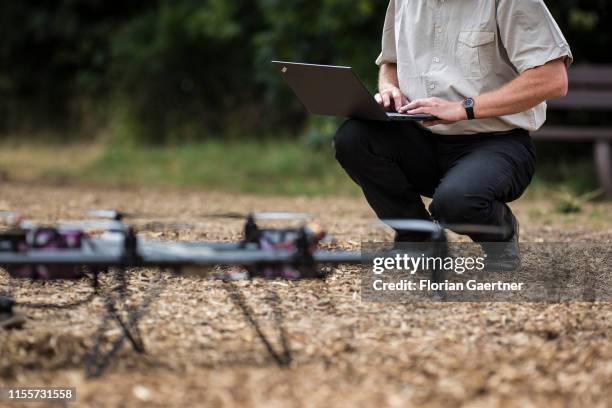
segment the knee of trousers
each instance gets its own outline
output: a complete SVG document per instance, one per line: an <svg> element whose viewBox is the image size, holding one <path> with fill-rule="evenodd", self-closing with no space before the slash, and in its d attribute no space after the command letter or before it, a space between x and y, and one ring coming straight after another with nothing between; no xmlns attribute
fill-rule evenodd
<svg viewBox="0 0 612 408"><path fill-rule="evenodd" d="M486 222L490 218L493 207L493 198L489 198L486 194L482 193L466 191L460 187L439 187L434 194L433 199L430 205L430 210L434 218L438 221L448 223L477 222Z"/></svg>
<svg viewBox="0 0 612 408"><path fill-rule="evenodd" d="M335 151L335 156L338 162L344 167L352 167L359 164L362 155L361 153L365 151L366 147L365 137L370 130L366 122L358 119L349 119L343 123L337 131L333 139L333 144Z"/></svg>

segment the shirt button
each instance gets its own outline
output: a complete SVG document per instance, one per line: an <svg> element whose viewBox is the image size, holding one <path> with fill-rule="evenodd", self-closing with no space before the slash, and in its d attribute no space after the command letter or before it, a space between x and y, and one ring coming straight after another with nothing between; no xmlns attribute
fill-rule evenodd
<svg viewBox="0 0 612 408"><path fill-rule="evenodd" d="M435 90L435 84L431 84L430 83L429 88L433 90L434 88Z"/></svg>
<svg viewBox="0 0 612 408"><path fill-rule="evenodd" d="M437 57L434 57L433 60L435 63L439 63L440 61L441 60Z"/></svg>

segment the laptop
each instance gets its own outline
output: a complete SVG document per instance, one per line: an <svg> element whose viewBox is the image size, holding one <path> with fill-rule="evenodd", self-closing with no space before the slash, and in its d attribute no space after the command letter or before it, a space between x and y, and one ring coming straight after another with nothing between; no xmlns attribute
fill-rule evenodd
<svg viewBox="0 0 612 408"><path fill-rule="evenodd" d="M423 121L436 119L436 117L428 114L403 114L392 112L387 112L376 101L356 74L351 67L308 64L282 61L271 61L278 69L285 81L291 88L302 103L311 114L347 117L383 121Z"/></svg>

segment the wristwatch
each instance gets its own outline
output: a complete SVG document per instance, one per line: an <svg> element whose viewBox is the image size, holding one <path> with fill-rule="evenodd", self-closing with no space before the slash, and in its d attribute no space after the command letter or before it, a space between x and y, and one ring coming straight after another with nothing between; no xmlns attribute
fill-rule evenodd
<svg viewBox="0 0 612 408"><path fill-rule="evenodd" d="M463 106L466 111L468 120L471 120L475 119L474 108L475 101L471 98L467 98L463 100L462 104Z"/></svg>

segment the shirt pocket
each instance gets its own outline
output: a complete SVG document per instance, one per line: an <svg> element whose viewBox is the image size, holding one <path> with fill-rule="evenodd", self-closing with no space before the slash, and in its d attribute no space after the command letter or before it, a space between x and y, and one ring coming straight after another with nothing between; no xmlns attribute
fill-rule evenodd
<svg viewBox="0 0 612 408"><path fill-rule="evenodd" d="M457 49L457 59L463 73L468 78L475 78L487 75L490 71L492 66L495 50L495 33L491 31L463 31L459 33Z"/></svg>

